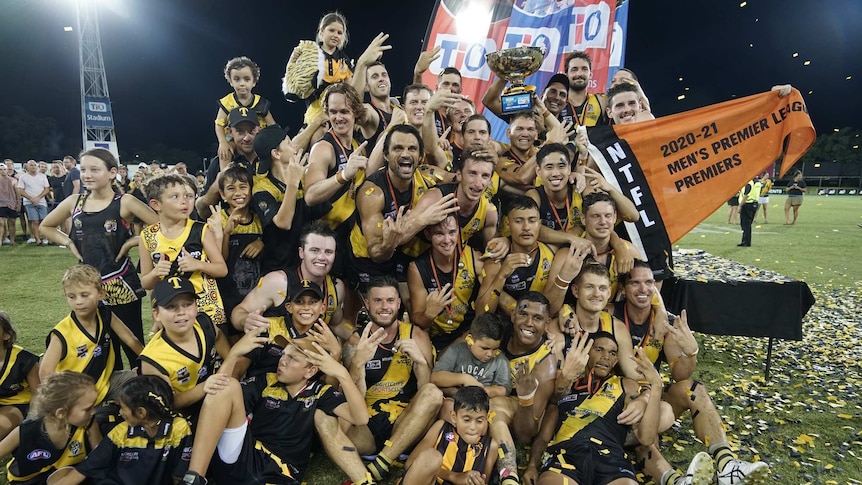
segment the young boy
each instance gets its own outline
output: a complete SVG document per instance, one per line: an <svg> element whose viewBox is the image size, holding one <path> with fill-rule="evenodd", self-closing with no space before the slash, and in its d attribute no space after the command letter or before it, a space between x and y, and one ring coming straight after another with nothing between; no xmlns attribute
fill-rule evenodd
<svg viewBox="0 0 862 485"><path fill-rule="evenodd" d="M176 276L171 276L157 283L151 294L152 311L154 326L161 328L140 354L139 373L143 375L158 375L168 379L174 392L174 408L183 411L193 422L204 396L204 381L215 373L214 364L217 352L223 356L228 353L227 343L206 313L198 313L195 288L189 280Z"/></svg>
<svg viewBox="0 0 862 485"><path fill-rule="evenodd" d="M117 356L111 343L112 333L136 354L140 354L143 348L141 343L118 317L111 312L101 301L105 296L101 275L97 269L89 265L79 264L68 269L63 276L62 284L66 300L72 310L69 316L60 321L49 334L46 340L47 349L40 364L39 375L42 381L55 372L64 371L80 372L91 376L95 382L97 393L97 404L103 402L109 395L109 389L117 390L120 384L132 376L130 372L114 372L114 362Z"/></svg>
<svg viewBox="0 0 862 485"><path fill-rule="evenodd" d="M142 229L139 248L142 286L146 289L153 289L156 283L171 275L189 279L195 287L199 307L218 325L227 321L218 287L214 278L225 277L228 272L222 253L223 230L221 226L221 217L214 211L215 216L210 218L207 223L195 221L189 218L194 206L195 195L188 178L173 173L152 179L146 186L147 197L151 208L159 214L159 222Z"/></svg>
<svg viewBox="0 0 862 485"><path fill-rule="evenodd" d="M246 380L241 384L230 376L237 358L266 343L262 327L245 335L231 350L218 374L208 381L201 419L208 425L199 427L196 433L188 474L183 479L182 484L198 485L207 483L203 478L213 459L213 474L219 477L219 483L246 484L269 483L298 484L308 464L317 411L340 418L349 424L361 426L368 422L368 413L364 398L346 369L332 358L321 346L308 339L295 339L285 349L279 361L277 371ZM320 372L338 381L341 393L316 378ZM322 442L332 441L336 436L320 435ZM353 447L353 460L360 460ZM336 435L342 435L334 426Z"/></svg>
<svg viewBox="0 0 862 485"><path fill-rule="evenodd" d="M317 342L331 355L340 361L341 355L341 346L335 336L322 319L326 306L322 289L315 283L308 280L302 280L287 289L291 297L282 304L271 307L263 314L270 322L268 333L270 339L278 339L252 351L246 356L239 358L234 376L240 376L247 370L248 377L276 371L279 359L285 347L278 342L308 337Z"/></svg>
<svg viewBox="0 0 862 485"><path fill-rule="evenodd" d="M220 211L223 234L221 252L227 263L228 273L225 277L216 279L224 305L225 314L230 315L233 310L254 287L261 276L260 261L264 246L262 239L262 226L259 217L249 207L252 191L252 178L246 170L236 166L232 166L223 172L218 182L221 198L227 202L227 208ZM234 332L225 332L229 335Z"/></svg>
<svg viewBox="0 0 862 485"><path fill-rule="evenodd" d="M234 90L218 101L219 107L215 121L215 131L218 143L218 154L220 161L227 163L231 160L234 150L226 138L228 115L233 109L244 108L252 111L257 115L260 128L276 123L270 111L270 102L259 95L251 93L260 77L260 69L257 64L247 57L241 56L229 60L224 69L224 77Z"/></svg>
<svg viewBox="0 0 862 485"><path fill-rule="evenodd" d="M451 398L461 386L483 386L489 397L507 396L511 390L511 376L508 360L499 350L503 334L503 324L500 317L494 314L483 314L473 321L464 341L454 343L446 349L435 366L431 376L431 382L440 387L446 396ZM441 410L442 416L448 416L448 410ZM452 402L447 398L442 407L446 408L446 402Z"/></svg>
<svg viewBox="0 0 862 485"><path fill-rule="evenodd" d="M487 484L498 455L498 442L488 435L489 407L488 395L482 387L470 385L460 388L454 398L454 410L450 412L450 420L456 424L440 419L429 429L424 438L416 447L405 464L407 471L401 483L413 485L431 485L439 483L450 485L454 483Z"/></svg>

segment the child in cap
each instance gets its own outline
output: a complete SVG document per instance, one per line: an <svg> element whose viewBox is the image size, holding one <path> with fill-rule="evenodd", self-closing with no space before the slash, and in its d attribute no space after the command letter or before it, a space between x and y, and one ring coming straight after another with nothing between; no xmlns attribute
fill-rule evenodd
<svg viewBox="0 0 862 485"><path fill-rule="evenodd" d="M155 285L151 295L152 312L154 325L161 328L141 352L139 374L164 376L169 381L174 392L174 406L194 421L204 396L204 381L215 372L214 365L217 353L225 357L229 349L226 340L206 313L198 312L196 289L188 279L175 276L169 276Z"/></svg>

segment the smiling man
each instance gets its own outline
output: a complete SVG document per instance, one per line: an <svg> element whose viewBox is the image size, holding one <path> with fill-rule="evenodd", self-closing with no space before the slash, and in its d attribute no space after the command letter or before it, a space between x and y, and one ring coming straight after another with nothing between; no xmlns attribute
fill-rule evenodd
<svg viewBox="0 0 862 485"><path fill-rule="evenodd" d="M401 303L397 282L389 275L369 281L366 304L371 321L360 334L356 332L345 347L345 359L352 378L364 395L370 418L367 425L351 427L347 434L361 455L377 453L377 459L368 465L368 470L377 481L388 475L393 460L419 440L436 417L443 398L442 392L430 382L432 355L432 347L427 334L421 329L409 323L397 320Z"/></svg>
<svg viewBox="0 0 862 485"><path fill-rule="evenodd" d="M433 185L433 181L425 177L418 168L424 152L424 146L419 132L412 125L398 125L392 127L384 139L383 152L386 162L385 168L370 175L356 193L356 219L350 233L350 283L360 290L375 276L394 275L403 283L402 293L407 300L406 275L407 265L423 250L421 241L414 240L417 234L427 226L439 223L445 216L458 210L454 196L444 198L421 211L413 210L419 200Z"/></svg>

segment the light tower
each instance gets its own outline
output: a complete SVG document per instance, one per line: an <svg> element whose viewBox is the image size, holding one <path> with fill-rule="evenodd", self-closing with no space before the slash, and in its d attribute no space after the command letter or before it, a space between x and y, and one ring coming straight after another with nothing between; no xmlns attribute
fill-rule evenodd
<svg viewBox="0 0 862 485"><path fill-rule="evenodd" d="M76 0L77 22L79 45L80 78L82 115L82 137L85 150L97 147L108 149L119 159L116 137L110 100L101 47L96 0Z"/></svg>

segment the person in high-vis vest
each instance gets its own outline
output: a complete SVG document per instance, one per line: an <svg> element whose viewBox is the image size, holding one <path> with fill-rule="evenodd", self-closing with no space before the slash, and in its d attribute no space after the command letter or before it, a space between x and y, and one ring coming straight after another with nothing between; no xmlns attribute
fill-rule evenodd
<svg viewBox="0 0 862 485"><path fill-rule="evenodd" d="M758 202L762 187L761 183L758 177L756 177L750 181L746 185L739 193L738 198L740 206L740 223L742 231L742 240L738 247L751 247L751 227L758 209Z"/></svg>

